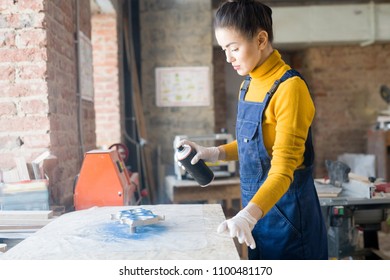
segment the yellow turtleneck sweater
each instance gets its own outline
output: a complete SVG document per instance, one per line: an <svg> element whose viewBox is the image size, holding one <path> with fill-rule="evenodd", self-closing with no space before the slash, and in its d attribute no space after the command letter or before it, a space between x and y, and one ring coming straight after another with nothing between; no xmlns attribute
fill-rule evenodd
<svg viewBox="0 0 390 280"><path fill-rule="evenodd" d="M307 87L304 81L298 77L292 77L281 84L269 103L264 113L264 119L262 126L264 141L265 146L271 158L271 167L269 171L268 176L251 201L261 208L264 216L287 191L293 179L293 174L296 169L301 167L304 159L305 143L309 127L310 127L314 117L315 111L314 105ZM278 51L275 49L268 59L260 66L256 68L249 74L252 79L244 101L258 102L262 102L266 94L273 84L275 80L279 79L290 67L282 59ZM238 160L238 150L237 141L220 146L224 149L226 156L225 160Z"/></svg>

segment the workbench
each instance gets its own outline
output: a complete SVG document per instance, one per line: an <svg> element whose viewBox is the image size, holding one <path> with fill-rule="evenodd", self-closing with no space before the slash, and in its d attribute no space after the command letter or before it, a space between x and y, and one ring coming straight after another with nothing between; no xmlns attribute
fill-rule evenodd
<svg viewBox="0 0 390 280"><path fill-rule="evenodd" d="M106 207L94 207L89 209L76 211L64 214L12 248L5 253L0 255L0 259L22 259L26 260L35 259L43 260L54 259L60 260L65 259L89 259L96 260L101 259L166 260L187 260L228 259L239 260L239 256L233 240L229 235L216 233L218 226L225 218L222 208L219 204L168 204L166 205L122 206ZM152 211L155 215L164 216L164 219L155 224L140 226L135 233L131 233L128 224L111 219L111 215L123 210L134 209L141 208Z"/></svg>
<svg viewBox="0 0 390 280"><path fill-rule="evenodd" d="M343 190L338 197L327 198L322 196L319 199L322 211L327 225L328 233L328 237L329 257L338 259L358 254L357 241L357 228L363 232L364 250L380 250L378 242L378 232L381 228L381 223L387 219L387 212L390 207L390 197L375 197L371 198L354 196Z"/></svg>
<svg viewBox="0 0 390 280"><path fill-rule="evenodd" d="M226 209L232 209L233 200L238 200L241 206L241 200L240 181L239 177L216 178L206 187L201 187L195 180L179 180L174 176L166 176L165 183L165 192L169 200L173 203L195 202L204 201L208 203L215 203L218 201L222 201Z"/></svg>

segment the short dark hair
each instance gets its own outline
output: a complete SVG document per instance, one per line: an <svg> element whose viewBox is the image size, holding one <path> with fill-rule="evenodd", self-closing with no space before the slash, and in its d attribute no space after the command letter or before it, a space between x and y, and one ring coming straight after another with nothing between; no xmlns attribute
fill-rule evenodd
<svg viewBox="0 0 390 280"><path fill-rule="evenodd" d="M253 38L259 29L267 32L269 41L272 43L273 39L272 16L272 11L270 7L256 0L229 0L222 3L217 10L214 22L214 28L232 28L241 33L249 39Z"/></svg>

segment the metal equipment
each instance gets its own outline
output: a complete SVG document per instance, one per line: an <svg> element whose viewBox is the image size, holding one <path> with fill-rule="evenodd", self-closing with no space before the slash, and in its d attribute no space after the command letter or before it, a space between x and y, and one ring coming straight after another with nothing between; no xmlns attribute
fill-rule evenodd
<svg viewBox="0 0 390 280"><path fill-rule="evenodd" d="M176 151L176 144L181 140L186 139L207 147L216 146L228 143L233 141L233 135L226 133L217 134L201 136L177 135L174 140L173 146ZM236 163L232 161L219 161L214 163L206 162L207 166L212 170L216 178L230 177L235 175L236 169ZM178 180L188 179L192 179L190 175L177 164L175 164L175 174Z"/></svg>
<svg viewBox="0 0 390 280"><path fill-rule="evenodd" d="M324 184L315 179L315 183L320 202L321 208L327 225L328 237L328 250L329 258L335 259L339 259L361 255L358 251L363 251L371 253L375 250L379 250L378 238L377 233L381 228L381 223L387 219L387 212L390 207L390 196L382 196L375 192L376 188L374 183L375 178L359 176L350 172L350 168L346 165L339 162L333 162L327 161L327 166L331 183ZM328 190L332 188L340 190L336 197L332 197L335 192L328 191L329 197L324 196L323 188ZM363 233L364 248L359 248L358 243L358 239L359 231ZM372 254L367 257L372 258Z"/></svg>
<svg viewBox="0 0 390 280"><path fill-rule="evenodd" d="M335 198L320 198L320 202L324 217L327 223L328 235L328 248L329 258L340 259L348 257L358 256L360 251L364 249L371 250L380 250L379 246L377 233L381 228L381 223L387 219L387 211L390 207L390 198L382 198L378 199L370 198L346 197L342 196ZM359 231L363 233L364 248L358 248L358 237Z"/></svg>
<svg viewBox="0 0 390 280"><path fill-rule="evenodd" d="M142 226L150 225L158 223L160 221L165 219L165 217L163 216L158 215L154 214L151 210L149 210L142 208L137 208L135 209L123 210L111 215L111 219L119 221L121 224L125 224L129 225L130 229L130 233L135 233L137 227Z"/></svg>
<svg viewBox="0 0 390 280"><path fill-rule="evenodd" d="M75 210L79 210L89 208L95 206L124 206L134 204L134 194L136 190L136 186L132 183L128 172L122 159L117 150L93 150L86 153L83 162L74 190L74 202Z"/></svg>

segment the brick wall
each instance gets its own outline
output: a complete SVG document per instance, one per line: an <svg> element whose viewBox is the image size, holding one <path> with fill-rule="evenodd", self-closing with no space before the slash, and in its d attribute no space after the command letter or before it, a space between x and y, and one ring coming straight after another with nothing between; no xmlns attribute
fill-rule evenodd
<svg viewBox="0 0 390 280"><path fill-rule="evenodd" d="M74 1L48 1L42 0L20 1L0 1L0 29L3 35L0 39L0 89L2 93L0 97L0 169L4 170L14 167L13 157L24 156L28 163L41 153L48 150L58 158L58 164L50 181L51 203L63 205L70 209L73 202L73 181L79 170L83 154L80 149L81 140L86 151L95 147L95 130L93 102L82 101L82 140L78 131L78 109L76 63L76 55L74 41L74 36L76 21ZM90 0L80 0L80 26L83 33L90 38Z"/></svg>
<svg viewBox="0 0 390 280"><path fill-rule="evenodd" d="M94 73L95 102L96 124L96 141L98 147L107 147L114 143L121 142L121 108L124 104L120 102L121 100L119 91L118 70L118 52L117 23L116 14L95 14L92 18L92 37L93 51Z"/></svg>
<svg viewBox="0 0 390 280"><path fill-rule="evenodd" d="M73 203L73 186L74 180L80 169L83 157L83 153L96 147L93 103L85 100L80 101L77 83L77 56L74 42L76 31L76 7L74 1L62 1L58 2L46 1L47 7L46 19L48 43L47 42L48 64L47 82L49 90L50 120L50 134L51 142L50 151L59 159L54 186L52 187L53 203L70 207ZM88 0L81 0L79 4L79 29L86 37L91 38L90 8ZM78 110L81 102L81 111ZM81 121L79 128L79 118Z"/></svg>
<svg viewBox="0 0 390 280"><path fill-rule="evenodd" d="M298 54L294 59L294 63L301 67L309 83L316 107L316 115L314 125L314 140L316 155L316 176L323 176L327 174L324 164L325 159L336 160L338 155L345 153L366 153L367 139L367 130L374 125L379 111L387 109L387 105L381 98L379 92L380 85L385 84L390 85L390 44L376 44L365 47L361 47L357 45L345 46L335 46L311 48Z"/></svg>
<svg viewBox="0 0 390 280"><path fill-rule="evenodd" d="M47 148L50 144L49 133L49 121L48 116L49 108L47 95L48 90L45 78L47 71L46 33L44 26L43 1L26 1L13 3L13 1L0 1L0 31L2 35L0 39L0 135L0 168L6 170L15 166L14 157L23 156L28 160L39 154L43 148Z"/></svg>

